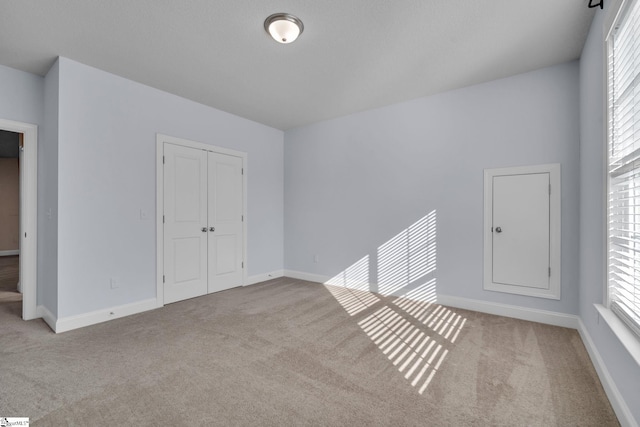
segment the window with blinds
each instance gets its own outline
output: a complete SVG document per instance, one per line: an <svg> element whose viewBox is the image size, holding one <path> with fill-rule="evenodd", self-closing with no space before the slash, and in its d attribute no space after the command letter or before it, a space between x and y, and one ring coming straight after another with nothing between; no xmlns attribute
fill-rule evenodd
<svg viewBox="0 0 640 427"><path fill-rule="evenodd" d="M617 20L613 31L608 38L608 94L609 116L608 157L608 291L610 308L640 337L640 1L635 0L629 3Z"/></svg>

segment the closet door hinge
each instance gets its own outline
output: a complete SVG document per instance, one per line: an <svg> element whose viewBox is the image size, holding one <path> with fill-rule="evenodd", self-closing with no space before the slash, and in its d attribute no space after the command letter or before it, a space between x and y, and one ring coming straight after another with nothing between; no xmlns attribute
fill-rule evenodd
<svg viewBox="0 0 640 427"><path fill-rule="evenodd" d="M163 164L165 164L165 157L163 154Z"/></svg>
<svg viewBox="0 0 640 427"><path fill-rule="evenodd" d="M244 270L244 263L242 260L242 267Z"/></svg>
<svg viewBox="0 0 640 427"><path fill-rule="evenodd" d="M551 277L551 269L549 266L548 271L548 276Z"/></svg>
<svg viewBox="0 0 640 427"><path fill-rule="evenodd" d="M551 195L551 184L549 184L549 195Z"/></svg>
<svg viewBox="0 0 640 427"><path fill-rule="evenodd" d="M165 283L165 275L163 275L163 283Z"/></svg>

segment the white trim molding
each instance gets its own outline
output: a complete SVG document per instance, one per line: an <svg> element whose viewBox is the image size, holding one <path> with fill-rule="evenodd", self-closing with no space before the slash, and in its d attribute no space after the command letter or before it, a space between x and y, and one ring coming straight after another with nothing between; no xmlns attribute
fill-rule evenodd
<svg viewBox="0 0 640 427"><path fill-rule="evenodd" d="M56 316L53 315L45 306L39 305L37 307L37 316L43 319L47 325L51 328L51 330L55 332L56 328L56 320L57 322Z"/></svg>
<svg viewBox="0 0 640 427"><path fill-rule="evenodd" d="M164 154L163 146L164 142L159 133L156 136L156 308L164 306L164 224L164 178L163 174Z"/></svg>
<svg viewBox="0 0 640 427"><path fill-rule="evenodd" d="M437 294L437 303L446 306L513 318L568 328L578 329L578 316L556 312L548 311L485 301L475 300L466 298ZM331 277L322 275L291 270L284 270L284 276L300 280L304 280L324 284L331 280Z"/></svg>
<svg viewBox="0 0 640 427"><path fill-rule="evenodd" d="M605 321L611 330L638 365L640 368L640 341L638 338L620 318L612 311L603 305L599 304L594 304L599 316Z"/></svg>
<svg viewBox="0 0 640 427"><path fill-rule="evenodd" d="M446 295L441 294L437 294L436 302L442 305L479 312L524 320L574 329L578 329L578 316L562 313L491 302ZM296 279L326 284L332 277L292 270L284 270L284 276Z"/></svg>
<svg viewBox="0 0 640 427"><path fill-rule="evenodd" d="M88 326L147 311L157 308L156 299L154 298L142 301L118 306L106 309L102 309L79 315L60 318L56 319L54 330L56 333L60 333ZM48 323L45 316L45 321Z"/></svg>
<svg viewBox="0 0 640 427"><path fill-rule="evenodd" d="M581 319L578 319L578 331L580 335L604 389L607 396L621 425L627 427L639 427L638 423L634 418L629 408L618 389L594 343Z"/></svg>
<svg viewBox="0 0 640 427"><path fill-rule="evenodd" d="M331 280L331 277L327 276L310 273L303 272L292 270L284 270L284 276L300 280L310 281L311 282L315 282L323 284Z"/></svg>
<svg viewBox="0 0 640 427"><path fill-rule="evenodd" d="M491 302L470 299L439 294L437 296L437 303L446 306L490 314L513 318L551 325L574 329L578 329L579 316L550 311L523 307Z"/></svg>
<svg viewBox="0 0 640 427"><path fill-rule="evenodd" d="M0 119L0 129L23 134L23 150L20 161L20 183L21 187L20 214L20 251L22 255L20 261L20 280L23 294L22 313L22 319L27 320L38 318L37 302L37 169L38 129L37 125Z"/></svg>
<svg viewBox="0 0 640 427"><path fill-rule="evenodd" d="M249 276L246 281L245 286L247 286L263 282L274 279L284 277L284 270L278 270L272 272L255 275Z"/></svg>

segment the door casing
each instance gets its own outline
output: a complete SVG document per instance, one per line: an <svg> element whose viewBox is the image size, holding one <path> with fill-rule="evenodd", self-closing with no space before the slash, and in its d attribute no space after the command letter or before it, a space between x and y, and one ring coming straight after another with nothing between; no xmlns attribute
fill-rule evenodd
<svg viewBox="0 0 640 427"><path fill-rule="evenodd" d="M539 165L493 169L485 169L484 174L484 280L484 290L494 291L559 300L561 296L561 187L561 171L560 164ZM548 173L551 190L549 201L549 262L550 272L548 288L521 286L493 282L493 227L499 224L493 224L493 187L494 177L515 175L544 174Z"/></svg>
<svg viewBox="0 0 640 427"><path fill-rule="evenodd" d="M247 157L247 153L203 143L157 133L156 140L156 246L157 271L156 278L156 304L158 308L164 306L164 284L163 280L164 268L164 232L163 221L164 199L163 148L165 142L186 147L208 151L239 157L242 159L243 177L243 216L244 220L242 224L243 230L243 253L244 267L242 271L242 286L246 285L247 281L248 262L247 251L247 225L248 221L247 210L247 182L248 178Z"/></svg>

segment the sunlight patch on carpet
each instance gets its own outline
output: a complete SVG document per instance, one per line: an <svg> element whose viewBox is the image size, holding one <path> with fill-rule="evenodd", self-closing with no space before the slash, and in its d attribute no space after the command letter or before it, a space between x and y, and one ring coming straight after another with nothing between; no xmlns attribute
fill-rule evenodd
<svg viewBox="0 0 640 427"><path fill-rule="evenodd" d="M462 316L437 303L436 276L436 210L429 213L378 247L375 256L366 255L325 283L326 287L350 316L365 316L357 322L361 328L411 385L418 389L419 394L423 394L451 350L466 321ZM370 280L370 271L377 274L377 285ZM371 290L378 290L379 294L372 293Z"/></svg>

